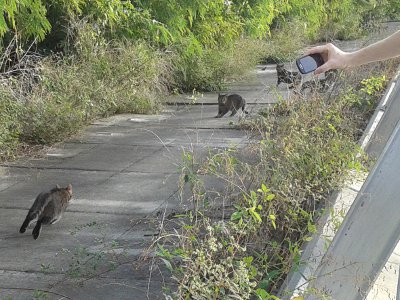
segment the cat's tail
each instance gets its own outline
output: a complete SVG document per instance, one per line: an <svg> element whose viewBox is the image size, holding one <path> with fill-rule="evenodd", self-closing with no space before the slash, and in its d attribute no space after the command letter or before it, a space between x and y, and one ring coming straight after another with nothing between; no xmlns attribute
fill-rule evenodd
<svg viewBox="0 0 400 300"><path fill-rule="evenodd" d="M38 220L35 227L32 232L32 235L35 240L39 237L41 231L42 221L43 220Z"/></svg>
<svg viewBox="0 0 400 300"><path fill-rule="evenodd" d="M20 233L24 233L31 222L35 220L39 215L39 212L37 212L33 213L29 212L24 221L19 231Z"/></svg>

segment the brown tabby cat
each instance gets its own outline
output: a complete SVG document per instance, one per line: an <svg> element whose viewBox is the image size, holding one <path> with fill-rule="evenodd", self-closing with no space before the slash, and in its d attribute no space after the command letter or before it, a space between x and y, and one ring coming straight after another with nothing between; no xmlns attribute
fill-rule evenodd
<svg viewBox="0 0 400 300"><path fill-rule="evenodd" d="M216 117L216 118L220 118L224 116L228 111L232 111L231 115L229 116L234 116L240 108L241 108L243 112L247 114L248 113L245 109L246 102L240 95L236 94L218 94L218 113Z"/></svg>
<svg viewBox="0 0 400 300"><path fill-rule="evenodd" d="M43 192L39 194L36 198L25 219L20 229L20 233L24 233L29 225L33 222L37 220L36 226L34 228L32 234L35 240L39 237L42 225L53 224L60 220L69 203L69 202L72 197L72 186L70 183L66 188L62 188L57 185L56 187L47 192Z"/></svg>

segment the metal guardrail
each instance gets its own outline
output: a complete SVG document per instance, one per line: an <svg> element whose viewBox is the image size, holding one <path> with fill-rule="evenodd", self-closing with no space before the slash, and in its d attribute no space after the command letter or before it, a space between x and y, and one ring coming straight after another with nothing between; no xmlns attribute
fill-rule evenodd
<svg viewBox="0 0 400 300"><path fill-rule="evenodd" d="M315 274L315 281L312 282L311 287L316 289L318 296L310 296L305 299L321 299L321 295L326 294L337 300L365 299L373 283L390 256L398 242L400 237L400 125L397 125L380 158L361 189L324 257Z"/></svg>

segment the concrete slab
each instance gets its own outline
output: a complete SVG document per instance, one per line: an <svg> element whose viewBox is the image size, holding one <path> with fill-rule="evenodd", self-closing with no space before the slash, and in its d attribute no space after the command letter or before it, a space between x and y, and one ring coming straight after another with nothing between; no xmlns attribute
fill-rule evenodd
<svg viewBox="0 0 400 300"><path fill-rule="evenodd" d="M62 278L62 274L45 274L24 272L14 271L8 271L0 270L0 299L25 300L30 299L34 299L33 296L35 292L41 289L47 290L49 285L56 282ZM49 300L58 299L62 299L62 295L50 295ZM18 286L15 286L15 282L18 282Z"/></svg>
<svg viewBox="0 0 400 300"><path fill-rule="evenodd" d="M143 253L144 249L151 243L154 231L149 229L149 225L144 222L132 222L134 215L126 216L107 214L81 213L68 210L61 221L53 225L44 227L39 238L35 241L31 235L31 227L22 235L18 231L26 212L22 210L0 210L0 237L0 260L1 272L15 272L19 274L35 274L40 275L55 274L58 279L62 275L65 280L78 277L82 278L84 274L96 274L109 270L114 270L111 264L126 264L131 266ZM147 275L132 268L131 277L142 279ZM18 282L14 282L14 287L21 287ZM0 280L0 291L3 286L4 281ZM26 280L30 281L31 275ZM41 288L40 284L35 288ZM67 271L68 276L64 276Z"/></svg>
<svg viewBox="0 0 400 300"><path fill-rule="evenodd" d="M240 111L234 117L230 117L228 112L224 117L220 118L215 118L218 112L218 105L197 105L195 106L179 106L173 118L170 119L165 122L165 126L169 126L183 128L189 128L193 129L197 128L202 129L235 129L235 127L238 123L240 119L244 118L246 115ZM249 107L245 106L247 111L251 112L253 107ZM254 115L253 113L250 115Z"/></svg>
<svg viewBox="0 0 400 300"><path fill-rule="evenodd" d="M175 125L174 122L169 123L170 127L163 124L158 127L141 128L137 129L133 132L128 134L123 137L113 137L93 136L92 134L84 135L88 143L98 143L111 144L117 146L151 146L155 147L178 146L184 146L192 144L201 144L205 146L217 146L226 147L232 144L238 144L244 141L246 137L246 134L237 130L224 130L216 128L204 128L196 127L192 120L185 117L180 120L192 126L179 126L179 119ZM122 148L129 152L130 147ZM228 122L224 120L221 122Z"/></svg>
<svg viewBox="0 0 400 300"><path fill-rule="evenodd" d="M44 299L54 300L67 299L79 300L114 299L130 300L133 299L164 299L162 291L163 282L155 276L158 274L155 271L150 281L150 272L147 270L140 270L139 274L148 274L147 278L139 278L134 273L134 265L129 265L130 272L125 270L123 278L102 275L92 280L87 281L82 284L77 284L76 280L64 280L60 274L42 274L13 271L0 271L0 298L3 299L22 300L33 299L33 295L41 290ZM14 282L19 282L19 288L14 287Z"/></svg>
<svg viewBox="0 0 400 300"><path fill-rule="evenodd" d="M73 184L74 196L70 209L77 211L122 214L146 214L151 212L157 208L175 192L177 188L178 175L157 173L125 173L113 174L105 172L73 171L75 172L59 170L48 170L45 174L41 174L37 177L28 181L18 183L0 192L1 205L2 209L13 208L29 209L37 195L43 190L49 189L53 187L58 183L64 186L68 183ZM39 174L41 170L35 170ZM71 172L67 175L62 174Z"/></svg>
<svg viewBox="0 0 400 300"><path fill-rule="evenodd" d="M130 167L125 170L127 172L150 173L161 174L180 174L182 166L183 158L184 153L190 153L193 157L195 163L199 163L206 155L209 151L209 149L198 144L196 145L185 146L175 147L170 146L168 147L163 147L158 151L157 151L137 162Z"/></svg>
<svg viewBox="0 0 400 300"><path fill-rule="evenodd" d="M74 197L79 197L80 194L87 192L93 189L104 182L113 175L113 173L107 172L89 171L54 169L39 169L13 168L10 172L15 179L15 183L4 190L0 191L0 208L29 208L38 194L42 191L52 189L57 183L64 187L70 182L73 186Z"/></svg>
<svg viewBox="0 0 400 300"><path fill-rule="evenodd" d="M76 210L102 213L125 214L142 214L144 215L154 213L159 209L162 204L168 202L177 189L178 175L174 174L135 173L120 173L111 177L101 184L86 192L80 193L78 198L74 201L74 206Z"/></svg>
<svg viewBox="0 0 400 300"><path fill-rule="evenodd" d="M124 146L128 147L122 147L128 154L133 148L128 146L140 146L163 147L173 145L180 145L181 140L185 146L189 141L184 138L196 135L195 134L196 124L191 120L184 116L181 121L191 122L190 125L183 126L179 126L179 123L174 122L163 124L157 127L154 126L145 128L138 128L126 134L119 136L107 136L93 132L87 132L83 134L80 137L72 140L69 142L78 143L101 144L101 147L105 148L104 152L107 153L108 150L112 151L113 146L105 146L105 144L112 145L117 147ZM100 149L93 148L82 156L88 156L90 151L98 151L102 152ZM222 133L225 131L219 131L226 136L232 135L235 136L239 135L230 132L226 133ZM200 138L201 134L194 140L201 142ZM208 135L204 133L203 138L206 138ZM218 130L211 127L211 130ZM186 131L185 127L189 128ZM223 122L228 122L224 120Z"/></svg>
<svg viewBox="0 0 400 300"><path fill-rule="evenodd" d="M150 299L152 300L165 299L163 292L163 281L152 278L151 279L137 280L128 273L122 278L96 278L96 280L85 282L83 286L80 287L75 284L67 282L67 283L53 289L59 293L66 294L72 299L81 300L114 299L128 300L137 299ZM145 272L150 273L147 269Z"/></svg>
<svg viewBox="0 0 400 300"><path fill-rule="evenodd" d="M143 125L145 123L156 124L161 122L171 117L171 113L174 109L169 108L165 109L163 113L155 115L150 115L128 114L121 114L112 116L108 118L97 120L92 123L92 125L101 126L105 128L110 128L114 125L118 127L125 124L129 124L129 126L136 123L139 125ZM119 133L123 132L120 128L117 132Z"/></svg>
<svg viewBox="0 0 400 300"><path fill-rule="evenodd" d="M161 146L156 147L152 147L133 145L107 144L105 145L99 145L78 156L65 160L59 164L53 165L58 168L67 169L102 171L112 171L117 172L122 171L128 168L136 162L146 157L159 150ZM118 155L111 155L114 153L118 153Z"/></svg>
<svg viewBox="0 0 400 300"><path fill-rule="evenodd" d="M125 145L160 145L159 140L153 135L149 132L145 130L141 127L136 128L132 128L122 133L114 133L110 132L110 130L115 131L120 128L111 128L108 132L103 128L95 126L90 126L87 131L76 137L70 140L71 143L75 143L102 144Z"/></svg>

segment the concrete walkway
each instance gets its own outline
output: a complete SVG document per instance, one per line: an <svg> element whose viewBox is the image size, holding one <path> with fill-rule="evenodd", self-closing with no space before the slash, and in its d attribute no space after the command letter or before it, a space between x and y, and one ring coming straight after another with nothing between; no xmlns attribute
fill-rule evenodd
<svg viewBox="0 0 400 300"><path fill-rule="evenodd" d="M120 115L95 122L81 134L49 150L43 158L18 161L10 164L3 164L0 169L0 299L32 299L34 294L40 298L40 290L47 291L50 299L116 299L162 299L161 284L162 279L157 271L150 274L148 263L134 264L151 241L154 233L148 223L159 212L177 206L180 200L177 193L182 151L194 151L196 159L204 158L209 149L243 146L248 142L245 132L235 129L232 123L237 123L239 116L215 119L217 112L217 94L212 93L198 96L194 106L191 95L171 97L165 111L159 115ZM63 186L72 183L74 196L63 219L55 225L44 227L38 240L33 240L30 228L24 235L18 232L28 210L37 194L58 184ZM276 85L275 65L259 67L248 80L230 87L229 91L240 93L248 102L248 110L254 114L257 109L275 101L277 93L288 94L287 87L283 84L278 92L271 92L271 87ZM107 273L111 260L116 269ZM117 256L112 253L127 253ZM67 270L71 275L65 276Z"/></svg>

